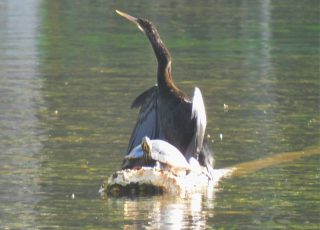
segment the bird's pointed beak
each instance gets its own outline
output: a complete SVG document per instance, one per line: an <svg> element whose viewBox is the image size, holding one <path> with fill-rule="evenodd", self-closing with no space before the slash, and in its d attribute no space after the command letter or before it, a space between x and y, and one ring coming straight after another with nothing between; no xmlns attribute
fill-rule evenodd
<svg viewBox="0 0 320 230"><path fill-rule="evenodd" d="M138 18L132 16L126 13L122 12L118 10L116 10L116 13L130 21L137 25L138 29L139 28L143 33L144 31L140 25L139 24Z"/></svg>

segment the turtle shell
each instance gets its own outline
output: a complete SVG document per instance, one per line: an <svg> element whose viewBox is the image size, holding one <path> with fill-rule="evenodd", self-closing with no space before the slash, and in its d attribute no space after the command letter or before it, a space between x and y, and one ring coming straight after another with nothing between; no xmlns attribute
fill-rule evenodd
<svg viewBox="0 0 320 230"><path fill-rule="evenodd" d="M189 164L182 153L174 146L167 142L162 140L151 140L151 146L152 144L151 153L151 158L163 164L167 165L167 167L175 169L186 170L190 170L190 166Z"/></svg>

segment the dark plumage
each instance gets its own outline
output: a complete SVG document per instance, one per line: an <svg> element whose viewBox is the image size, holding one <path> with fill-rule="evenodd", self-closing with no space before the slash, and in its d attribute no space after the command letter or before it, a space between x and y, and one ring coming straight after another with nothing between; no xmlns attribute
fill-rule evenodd
<svg viewBox="0 0 320 230"><path fill-rule="evenodd" d="M203 165L211 168L210 161L211 152L207 146L203 146L203 142L206 124L206 117L202 97L200 90L196 88L192 102L174 83L171 74L171 57L169 52L162 41L158 32L154 25L149 21L145 19L137 18L131 16L118 10L117 13L137 25L140 30L147 36L153 49L158 62L157 77L157 84L144 92L136 98L131 107L141 107L137 122L132 133L129 143L127 153L128 153L136 146L140 144L143 137L147 136L151 139L161 139L166 141L178 148L180 152L184 154L185 158L188 160L192 157L199 159L200 153L200 161ZM126 168L131 168L138 165L133 161L129 164L124 164Z"/></svg>

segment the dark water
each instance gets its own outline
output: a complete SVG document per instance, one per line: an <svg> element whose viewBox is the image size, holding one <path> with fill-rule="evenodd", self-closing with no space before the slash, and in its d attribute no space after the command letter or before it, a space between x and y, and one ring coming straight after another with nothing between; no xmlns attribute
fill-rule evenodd
<svg viewBox="0 0 320 230"><path fill-rule="evenodd" d="M320 119L319 114L320 85L319 78L319 19L319 1L200 1L196 2L174 1L142 1L138 3L123 1L75 1L5 0L0 3L0 227L7 229L32 229L37 228L78 229L82 228L95 229L180 229L318 229L320 208L319 156L303 158L288 164L272 167L241 177L222 181L218 189L207 197L196 194L187 200L168 196L114 199L100 196L98 190L103 180L119 167L138 112L129 108L132 100L141 92L155 83L156 62L151 48L144 36L131 24L114 14L114 10L119 9L138 16L146 17L155 22L173 57L173 76L177 85L191 96L194 86L200 87L205 98L208 120L208 130L216 156L216 167L221 168L283 152L300 150L319 144ZM224 104L228 105L228 111L224 110Z"/></svg>

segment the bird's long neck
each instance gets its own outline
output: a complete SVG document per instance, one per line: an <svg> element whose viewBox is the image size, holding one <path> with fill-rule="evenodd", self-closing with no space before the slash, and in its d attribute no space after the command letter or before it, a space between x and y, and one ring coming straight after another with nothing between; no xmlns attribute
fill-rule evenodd
<svg viewBox="0 0 320 230"><path fill-rule="evenodd" d="M147 34L147 36L151 44L157 59L158 63L157 81L158 83L160 93L179 91L172 80L171 73L171 57L169 52L160 38L160 37L157 31L153 31L155 32L151 34Z"/></svg>

